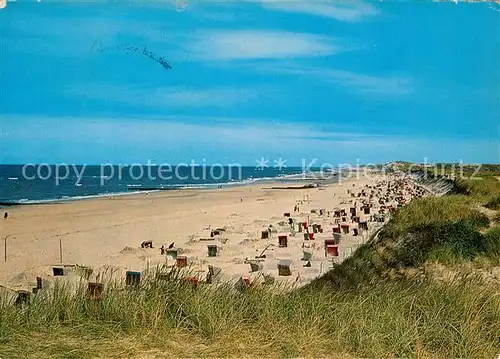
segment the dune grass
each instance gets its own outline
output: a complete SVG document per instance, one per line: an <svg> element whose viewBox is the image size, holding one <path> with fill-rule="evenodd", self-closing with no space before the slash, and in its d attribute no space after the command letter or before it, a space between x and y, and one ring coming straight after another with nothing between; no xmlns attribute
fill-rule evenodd
<svg viewBox="0 0 500 359"><path fill-rule="evenodd" d="M387 226L385 226L382 232L382 237L387 238L396 238L407 232L413 227L433 224L459 221L464 220L479 228L484 228L488 226L489 222L488 218L478 210L474 202L471 198L461 195L450 195L437 198L433 197L418 198L412 201L410 205L403 207Z"/></svg>
<svg viewBox="0 0 500 359"><path fill-rule="evenodd" d="M474 179L464 179L456 181L456 192L460 194L464 194L476 200L488 208L496 210L500 208L500 182L493 176L487 176Z"/></svg>
<svg viewBox="0 0 500 359"><path fill-rule="evenodd" d="M431 281L396 281L373 284L353 290L334 288L327 284L294 290L285 287L262 286L239 292L229 285L217 287L206 285L195 288L178 280L156 281L139 289L123 290L107 290L101 302L88 300L80 293L72 294L67 287L57 287L53 293L35 297L29 306L21 310L3 305L0 310L0 358L40 358L207 357L350 357L491 358L497 354L500 343L497 334L500 330L500 296L495 290L468 278L458 278L451 283L439 283Z"/></svg>

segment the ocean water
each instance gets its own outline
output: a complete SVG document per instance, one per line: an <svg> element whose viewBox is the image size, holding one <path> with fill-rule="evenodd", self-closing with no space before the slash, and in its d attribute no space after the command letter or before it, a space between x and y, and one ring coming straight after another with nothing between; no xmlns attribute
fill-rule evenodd
<svg viewBox="0 0 500 359"><path fill-rule="evenodd" d="M293 167L278 169L269 167L258 169L254 167L180 166L165 167L161 168L152 166L131 166L127 167L111 166L75 166L67 167L45 166L0 165L0 205L30 204L81 199L103 196L132 194L142 191L175 190L189 188L216 188L220 186L235 186L260 181L264 182L279 179L285 182L303 182L304 177L302 168Z"/></svg>

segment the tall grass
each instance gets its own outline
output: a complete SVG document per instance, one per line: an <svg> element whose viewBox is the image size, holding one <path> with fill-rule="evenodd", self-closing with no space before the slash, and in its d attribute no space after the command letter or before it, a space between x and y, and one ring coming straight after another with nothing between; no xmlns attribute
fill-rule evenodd
<svg viewBox="0 0 500 359"><path fill-rule="evenodd" d="M156 281L139 289L123 290L108 289L101 301L88 300L80 293L73 294L64 286L56 288L54 292L38 296L25 309L3 306L0 310L0 358L82 358L103 357L112 358L135 357L284 357L366 357L491 358L498 354L500 325L500 298L497 291L465 278L458 278L451 283L396 281L369 285L356 290L333 290L329 285L308 287L293 291L286 287L261 286L239 293L231 285L193 287L178 280Z"/></svg>
<svg viewBox="0 0 500 359"><path fill-rule="evenodd" d="M378 357L449 358L492 358L500 354L500 291L478 277L462 274L453 279L439 282L423 275L393 276L395 270L418 267L428 260L450 263L482 256L498 260L500 256L500 226L485 230L490 220L477 209L479 204L485 204L498 193L497 184L488 181L458 183L459 194L437 198L417 199L401 209L380 232L377 239L358 248L353 255L324 276L299 289L278 285L258 285L238 292L230 283L215 286L204 284L196 288L182 279L180 272L173 272L166 276L149 276L139 288L124 289L112 284L108 285L101 300L87 300L83 286L76 291L59 283L51 290L42 291L21 309L0 301L0 358L104 358L247 357L326 357L333 358Z"/></svg>
<svg viewBox="0 0 500 359"><path fill-rule="evenodd" d="M485 240L486 252L488 256L493 257L499 257L500 259L500 226L496 226L491 228L485 233Z"/></svg>
<svg viewBox="0 0 500 359"><path fill-rule="evenodd" d="M484 177L473 180L471 179L464 179L456 181L456 192L460 194L465 194L491 209L500 209L500 182L495 177L491 176L489 177Z"/></svg>
<svg viewBox="0 0 500 359"><path fill-rule="evenodd" d="M396 238L408 232L409 229L418 226L433 225L431 224L461 221L466 221L479 228L484 228L488 226L489 222L488 218L478 210L471 199L465 196L459 195L450 195L437 198L435 197L428 197L415 199L409 205L402 208L398 213L382 231L381 236L384 238Z"/></svg>

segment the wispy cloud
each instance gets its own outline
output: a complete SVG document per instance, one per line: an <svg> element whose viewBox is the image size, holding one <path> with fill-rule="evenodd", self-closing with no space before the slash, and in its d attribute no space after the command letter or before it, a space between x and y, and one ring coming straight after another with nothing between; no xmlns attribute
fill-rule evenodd
<svg viewBox="0 0 500 359"><path fill-rule="evenodd" d="M346 2L326 0L322 1L316 1L298 0L294 1L286 0L255 0L260 3L267 9L281 11L307 14L315 16L324 17L346 22L355 22L363 20L364 18L371 17L379 13L378 11L373 5L359 2Z"/></svg>
<svg viewBox="0 0 500 359"><path fill-rule="evenodd" d="M354 89L359 92L386 95L404 95L413 92L413 80L407 77L395 75L379 76L370 75L347 71L313 67L309 66L271 65L261 64L253 67L259 71L269 71L275 73L303 76L311 78L315 81L319 81L341 85Z"/></svg>
<svg viewBox="0 0 500 359"><path fill-rule="evenodd" d="M397 76L375 76L356 73L345 71L334 70L320 71L315 70L312 75L330 82L337 83L357 90L362 92L369 93L387 95L404 95L413 92L413 81L409 78Z"/></svg>
<svg viewBox="0 0 500 359"><path fill-rule="evenodd" d="M216 88L201 90L191 90L177 89L165 95L160 97L169 103L178 106L204 106L208 107L213 106L220 107L233 106L239 104L245 103L257 98L258 92L248 89L224 87L222 88Z"/></svg>
<svg viewBox="0 0 500 359"><path fill-rule="evenodd" d="M94 84L90 85L80 85L64 89L68 96L82 96L86 98L111 101L136 106L154 108L159 109L184 107L229 107L245 103L254 100L263 89L259 87L259 91L249 88L217 87L201 89L192 89L185 87L142 88L135 86L129 86L106 84Z"/></svg>
<svg viewBox="0 0 500 359"><path fill-rule="evenodd" d="M0 163L40 163L44 162L89 163L146 163L148 159L156 163L176 164L194 159L198 162L206 158L208 163L237 163L255 165L255 160L261 157L274 158L282 157L288 160L287 165L300 165L303 158L308 163L318 158L313 164L319 166L324 161L333 164L348 162L355 164L358 158L360 163L392 161L402 155L409 155L413 159L436 158L436 154L443 154L442 147L455 148L454 155L440 156L439 160L455 161L462 159L466 162L477 162L479 152L484 161L495 161L498 147L494 141L489 142L482 139L426 138L419 136L377 135L364 132L337 132L333 129L326 131L319 131L309 124L297 124L292 128L287 124L278 125L250 119L231 119L231 126L226 125L228 120L216 121L202 117L188 121L180 121L175 118L152 119L142 118L96 118L8 116L3 119L8 125L3 127ZM216 149L210 140L216 139ZM296 136L300 132L305 136Z"/></svg>
<svg viewBox="0 0 500 359"><path fill-rule="evenodd" d="M186 45L186 49L194 58L210 60L233 60L256 59L270 59L323 56L333 54L341 51L341 48L335 43L335 39L322 35L273 30L268 31L264 30L215 30L213 31L206 31Z"/></svg>
<svg viewBox="0 0 500 359"><path fill-rule="evenodd" d="M174 163L184 162L192 158L199 160L203 158L224 163L235 161L248 164L254 164L254 159L266 156L304 157L311 160L318 157L318 148L323 145L321 155L326 159L340 153L352 153L352 148L359 150L374 146L383 149L392 141L390 137L354 132L335 132L331 129L327 132L320 132L308 123L297 124L292 128L287 124L269 123L269 120L240 118L228 119L218 119L201 117L188 119L169 116L161 118L132 118L122 117L118 119L98 118L8 116L7 120L10 124L3 132L3 159L0 155L0 163L11 163L46 162L48 154L57 155L57 162L78 163L102 163L111 162L118 163L145 162L149 159ZM19 143L32 143L31 151L25 150ZM216 139L217 147L213 148L213 142L206 140L210 137ZM297 136L297 132L307 134L307 136Z"/></svg>

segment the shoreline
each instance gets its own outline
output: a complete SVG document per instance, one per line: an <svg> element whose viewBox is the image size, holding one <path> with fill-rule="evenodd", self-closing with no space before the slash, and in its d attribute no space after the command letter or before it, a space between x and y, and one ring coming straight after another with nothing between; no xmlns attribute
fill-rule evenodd
<svg viewBox="0 0 500 359"><path fill-rule="evenodd" d="M272 273L278 281L296 281L303 285L318 277L330 267L333 258L324 256L323 240L331 237L330 229L334 219L310 213L315 208L347 207L349 198L345 195L347 186L354 186L358 189L375 181L371 178L351 179L335 183L326 184L318 188L307 188L299 191L292 189L268 189L269 183L258 183L214 189L197 189L134 194L110 198L104 197L78 201L11 207L9 219L0 221L0 231L3 237L7 237L7 262L0 261L0 284L19 289L30 287L37 276L51 278L52 265L60 265L60 245L62 249L62 263L79 265L94 268L96 273L109 268L138 271L165 262L165 257L160 254L159 247L173 244L185 255L192 266L206 272L209 264L222 269L225 278L232 281L242 276L255 277L245 259L256 257L269 243L273 245L264 264L264 272ZM314 259L308 269L301 260L304 251L302 233L289 234L289 248L277 248L277 233L267 240L260 239L261 232L271 224L275 225L286 220L283 213L292 212L296 203L300 203L300 212L292 215L298 221L311 221L325 225L325 233L319 234L313 243L307 243ZM346 258L368 238L377 225L362 237L344 236L339 255L334 261L339 262ZM291 277L277 277L275 264L279 260L292 260L294 268ZM210 228L225 228L224 236L212 240L208 243L200 239L210 237ZM207 244L216 244L220 251L216 257L207 257ZM139 248L144 240L152 240L154 249Z"/></svg>
<svg viewBox="0 0 500 359"><path fill-rule="evenodd" d="M336 175L328 178L308 177L303 174L292 174L275 177L251 178L240 181L233 182L194 184L180 184L155 187L140 187L143 185L127 185L127 190L115 192L105 192L87 195L61 196L58 198L32 199L27 198L19 200L0 200L0 208L9 208L19 206L25 206L64 203L78 201L121 196L129 196L138 195L146 193L178 191L201 190L210 190L264 184L272 185L309 182L302 186L317 186L342 181L341 176Z"/></svg>

